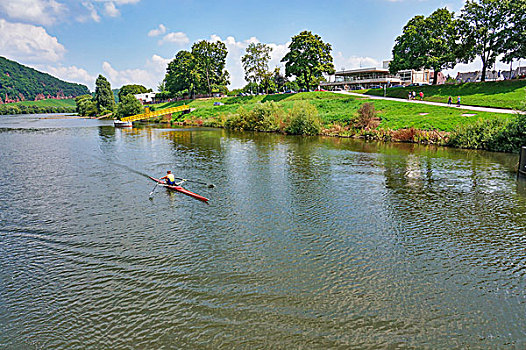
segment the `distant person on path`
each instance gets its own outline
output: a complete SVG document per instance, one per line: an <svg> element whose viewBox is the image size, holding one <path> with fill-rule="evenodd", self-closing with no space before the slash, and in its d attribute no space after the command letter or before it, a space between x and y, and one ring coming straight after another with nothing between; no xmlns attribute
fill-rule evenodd
<svg viewBox="0 0 526 350"><path fill-rule="evenodd" d="M175 178L174 176L169 169L166 176L160 178L160 180L165 180L166 184L169 185L173 186L177 184L175 182Z"/></svg>
<svg viewBox="0 0 526 350"><path fill-rule="evenodd" d="M425 93L421 92L419 94L421 100L425 99L424 98L424 94Z"/></svg>
<svg viewBox="0 0 526 350"><path fill-rule="evenodd" d="M457 107L460 107L461 102L461 98L459 95L457 98Z"/></svg>
<svg viewBox="0 0 526 350"><path fill-rule="evenodd" d="M408 100L411 100L412 98L412 94L410 91L408 94Z"/></svg>
<svg viewBox="0 0 526 350"><path fill-rule="evenodd" d="M452 105L452 98L450 95L448 99L448 104L449 106Z"/></svg>
<svg viewBox="0 0 526 350"><path fill-rule="evenodd" d="M412 93L412 99L416 99L416 93L414 90Z"/></svg>

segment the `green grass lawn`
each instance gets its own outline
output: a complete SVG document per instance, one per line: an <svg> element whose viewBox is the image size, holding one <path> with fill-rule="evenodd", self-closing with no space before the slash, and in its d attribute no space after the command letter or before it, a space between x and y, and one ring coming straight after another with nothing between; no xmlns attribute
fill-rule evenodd
<svg viewBox="0 0 526 350"><path fill-rule="evenodd" d="M408 93L414 91L418 94L421 90L424 94L424 99L428 101L447 103L449 96L452 96L454 104L456 101L456 97L460 95L462 104L467 105L501 108L518 109L522 108L526 100L526 80L512 80L507 81L476 83L469 83L450 85L442 85L417 87L391 88L387 89L387 96L396 98L407 99ZM370 95L383 96L384 92L383 89L372 89L368 90L354 91Z"/></svg>
<svg viewBox="0 0 526 350"><path fill-rule="evenodd" d="M252 109L256 103L270 101L274 101L289 110L297 100L306 100L317 108L320 117L326 125L336 122L346 124L357 116L357 111L364 102L372 102L379 112L378 116L382 118L380 127L391 129L397 129L413 127L418 129L427 130L453 131L459 125L469 124L479 119L508 118L512 115L494 113L478 112L453 108L384 100L376 100L327 92L311 92L307 93L237 97L202 99L190 101L180 101L155 105L156 109L168 108L186 103L197 110L188 115L183 115L182 119L190 116L194 118L208 119L236 112L241 106L246 109ZM214 106L214 102L222 102L223 106ZM467 114L474 114L471 116L464 116Z"/></svg>
<svg viewBox="0 0 526 350"><path fill-rule="evenodd" d="M51 99L47 99L49 100L31 101L25 101L14 103L12 104L15 105L33 106L42 107L71 107L75 108L76 104L74 99L57 100Z"/></svg>

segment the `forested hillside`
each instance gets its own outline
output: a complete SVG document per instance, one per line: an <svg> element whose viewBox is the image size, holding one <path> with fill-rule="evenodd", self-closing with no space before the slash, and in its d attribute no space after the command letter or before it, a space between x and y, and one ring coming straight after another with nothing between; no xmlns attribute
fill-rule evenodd
<svg viewBox="0 0 526 350"><path fill-rule="evenodd" d="M22 65L16 62L0 57L0 101L5 103L9 102L50 98L55 97L61 98L72 97L90 93L88 89L85 85L65 82L50 75Z"/></svg>

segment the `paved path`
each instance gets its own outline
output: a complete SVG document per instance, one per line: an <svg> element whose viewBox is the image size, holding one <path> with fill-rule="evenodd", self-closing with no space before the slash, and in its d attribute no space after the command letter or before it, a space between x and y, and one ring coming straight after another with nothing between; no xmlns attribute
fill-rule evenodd
<svg viewBox="0 0 526 350"><path fill-rule="evenodd" d="M334 91L337 93L372 99L379 99L410 103L423 104L445 107L461 109L472 111L491 112L495 113L510 114L520 113L521 114L526 114L526 112L510 109L506 109L485 107L464 105L457 107L456 104L450 105L443 103L426 101L414 100L401 99L389 97L378 96L368 95L343 91Z"/></svg>

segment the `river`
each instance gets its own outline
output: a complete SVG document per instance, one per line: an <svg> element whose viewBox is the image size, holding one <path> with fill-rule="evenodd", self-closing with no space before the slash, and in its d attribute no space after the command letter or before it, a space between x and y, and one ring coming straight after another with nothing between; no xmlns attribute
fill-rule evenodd
<svg viewBox="0 0 526 350"><path fill-rule="evenodd" d="M516 155L470 151L409 144L386 144L347 139L233 132L202 128L167 129L148 127L116 130L110 122L59 116L0 116L0 349L216 349L253 348L257 349L496 348L526 348L526 185L515 178ZM119 165L125 165L142 173L161 176L171 169L178 176L215 184L214 188L187 182L184 187L211 199L209 204L158 187L149 201L154 182Z"/></svg>

